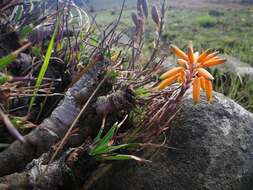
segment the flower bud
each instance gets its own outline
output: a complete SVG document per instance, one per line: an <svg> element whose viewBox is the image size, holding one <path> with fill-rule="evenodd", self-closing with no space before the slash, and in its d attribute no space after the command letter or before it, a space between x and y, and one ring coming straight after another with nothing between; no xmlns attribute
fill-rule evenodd
<svg viewBox="0 0 253 190"><path fill-rule="evenodd" d="M138 19L138 15L137 17L136 13L132 12L131 17L132 15L132 20L134 23L136 27L137 29L139 24Z"/></svg>
<svg viewBox="0 0 253 190"><path fill-rule="evenodd" d="M152 19L158 26L160 23L160 19L157 8L156 6L153 6L151 12Z"/></svg>
<svg viewBox="0 0 253 190"><path fill-rule="evenodd" d="M148 1L146 0L142 0L141 2L143 11L146 18L148 17Z"/></svg>
<svg viewBox="0 0 253 190"><path fill-rule="evenodd" d="M143 13L144 15L142 5L142 0L137 0L137 13L139 17L143 17Z"/></svg>

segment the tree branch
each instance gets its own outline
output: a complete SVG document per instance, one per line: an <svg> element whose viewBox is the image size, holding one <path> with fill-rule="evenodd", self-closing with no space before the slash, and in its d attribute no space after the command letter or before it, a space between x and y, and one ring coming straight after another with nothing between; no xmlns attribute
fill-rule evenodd
<svg viewBox="0 0 253 190"><path fill-rule="evenodd" d="M82 98L87 100L92 92L95 88L98 82L98 79L104 71L106 67L105 62L100 62L96 64L96 65L89 69L77 83L67 91L63 101L60 104L53 112L51 116L43 121L41 125L24 137L27 143L23 144L16 141L7 149L0 154L0 177L14 172L21 171L25 166L28 163L34 158L38 157L43 153L48 151L52 145L60 139L65 133L68 128L74 120L80 111L80 104L75 96L82 90Z"/></svg>

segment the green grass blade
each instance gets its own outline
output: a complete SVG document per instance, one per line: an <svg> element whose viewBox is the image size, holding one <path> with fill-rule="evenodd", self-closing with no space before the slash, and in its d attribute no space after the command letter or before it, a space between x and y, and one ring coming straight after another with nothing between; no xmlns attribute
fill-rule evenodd
<svg viewBox="0 0 253 190"><path fill-rule="evenodd" d="M108 146L108 145L110 141L110 139L111 141L115 132L118 127L117 123L115 124L111 127L111 128L101 140L99 141L98 142L95 148L94 147L94 151L95 151L101 147L103 147Z"/></svg>
<svg viewBox="0 0 253 190"><path fill-rule="evenodd" d="M56 36L59 26L60 22L58 21L61 19L57 18L57 19L54 31L51 39L49 43L45 58L42 66L40 70L39 75L36 82L35 86L35 90L34 90L32 98L30 102L29 109L30 112L35 100L38 89L41 84L48 67L49 63L53 50Z"/></svg>
<svg viewBox="0 0 253 190"><path fill-rule="evenodd" d="M15 9L15 16L14 21L17 22L20 20L23 14L23 10L24 11L22 4L21 6L18 6L16 11Z"/></svg>
<svg viewBox="0 0 253 190"><path fill-rule="evenodd" d="M31 25L27 25L21 28L19 34L20 34L20 38L23 39L27 37L33 30L33 28L32 23Z"/></svg>
<svg viewBox="0 0 253 190"><path fill-rule="evenodd" d="M16 55L11 53L11 54L8 55L1 58L0 59L0 69L1 69L5 68L8 64L12 63L16 58L17 56Z"/></svg>
<svg viewBox="0 0 253 190"><path fill-rule="evenodd" d="M18 49L14 51L8 55L1 58L0 59L0 70L5 68L7 65L11 63L17 58L18 54L30 47L32 44L33 43L29 42L28 43L24 45Z"/></svg>
<svg viewBox="0 0 253 190"><path fill-rule="evenodd" d="M117 150L125 148L125 149L130 148L138 147L140 145L137 143L133 143L129 144L125 144L113 146L104 145L106 146L101 146L95 149L90 151L89 154L92 156L101 154L105 154L113 152Z"/></svg>
<svg viewBox="0 0 253 190"><path fill-rule="evenodd" d="M133 143L131 144L125 144L113 146L109 146L107 151L108 153L111 152L121 149L122 149L126 148L124 149L131 148L138 147L138 144L137 143Z"/></svg>
<svg viewBox="0 0 253 190"><path fill-rule="evenodd" d="M10 76L3 74L1 75L0 76L0 85L2 85L7 82L7 81L11 79L11 76Z"/></svg>
<svg viewBox="0 0 253 190"><path fill-rule="evenodd" d="M135 160L139 162L150 162L150 161L143 159L139 157L133 155L117 154L116 155L101 157L98 158L98 160Z"/></svg>

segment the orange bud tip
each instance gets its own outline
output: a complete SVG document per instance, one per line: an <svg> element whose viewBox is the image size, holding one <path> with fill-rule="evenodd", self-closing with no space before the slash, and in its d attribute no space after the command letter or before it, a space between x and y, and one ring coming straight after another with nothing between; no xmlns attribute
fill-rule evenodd
<svg viewBox="0 0 253 190"><path fill-rule="evenodd" d="M176 75L181 72L182 72L184 68L182 67L176 67L172 69L171 69L160 76L160 80L165 80L163 79L169 78Z"/></svg>
<svg viewBox="0 0 253 190"><path fill-rule="evenodd" d="M200 101L200 86L201 86L200 82L200 78L196 77L195 79L194 77L193 84L193 99L195 103L199 103Z"/></svg>
<svg viewBox="0 0 253 190"><path fill-rule="evenodd" d="M206 70L202 68L198 68L197 71L198 71L198 75L205 78L209 80L214 80L214 77Z"/></svg>
<svg viewBox="0 0 253 190"><path fill-rule="evenodd" d="M171 45L170 48L173 53L178 57L185 60L188 60L188 57L186 53L185 53L176 46L175 45Z"/></svg>

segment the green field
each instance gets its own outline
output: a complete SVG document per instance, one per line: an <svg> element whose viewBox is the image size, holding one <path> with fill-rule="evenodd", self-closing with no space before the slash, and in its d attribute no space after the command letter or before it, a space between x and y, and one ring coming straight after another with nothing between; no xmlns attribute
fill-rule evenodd
<svg viewBox="0 0 253 190"><path fill-rule="evenodd" d="M174 43L182 48L186 46L188 41L191 40L194 42L194 46L200 51L207 48L213 48L217 49L222 53L226 53L236 57L243 61L253 65L253 9L247 8L249 9L229 10L225 9L215 10L204 8L195 9L181 8L171 8L167 11L165 28L163 36L163 41L166 43ZM105 25L117 18L117 14L113 15L108 11L102 11L97 14L97 22L100 24ZM131 20L131 12L135 10L124 10L122 21L125 25L130 27L133 26ZM147 41L152 41L152 34L147 33L155 26L150 21L147 25L146 30Z"/></svg>

